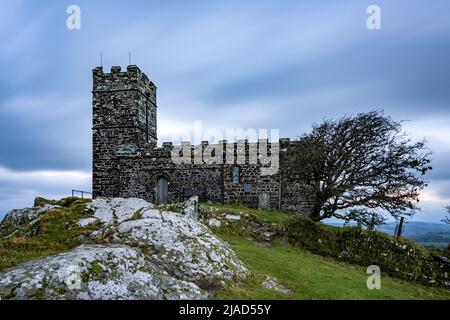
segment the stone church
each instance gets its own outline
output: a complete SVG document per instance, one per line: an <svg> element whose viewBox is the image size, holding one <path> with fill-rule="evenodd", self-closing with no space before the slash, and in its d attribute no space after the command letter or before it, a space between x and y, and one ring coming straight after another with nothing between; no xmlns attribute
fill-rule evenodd
<svg viewBox="0 0 450 320"><path fill-rule="evenodd" d="M124 197L139 197L158 204L172 203L182 201L194 195L199 196L200 201L217 203L238 204L265 209L271 208L308 214L312 206L313 198L307 187L294 177L286 162L290 149L295 142L288 139L280 139L276 149L279 153L278 168L272 174L262 174L261 168L266 165L251 160L250 151L255 144L259 158L262 146L269 155L275 144L262 139L255 143L250 143L246 140L229 143L225 141L220 142L220 148L213 149L218 161L214 163L194 161L197 155L208 149L208 142L204 142L200 145L188 147L174 153L177 147L170 142L163 142L161 147L157 148L157 111L156 86L136 65L130 65L124 73L119 66L112 67L110 73L105 73L102 67L97 67L93 71L93 196ZM179 154L192 161L177 162L172 159L174 154ZM227 161L219 161L227 156ZM242 161L236 161L240 156Z"/></svg>

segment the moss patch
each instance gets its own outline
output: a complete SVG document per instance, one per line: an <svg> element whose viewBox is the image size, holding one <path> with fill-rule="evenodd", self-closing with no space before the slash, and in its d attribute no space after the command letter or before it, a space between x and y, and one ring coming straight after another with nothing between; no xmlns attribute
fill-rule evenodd
<svg viewBox="0 0 450 320"><path fill-rule="evenodd" d="M242 205L226 205L212 204L202 203L201 206L213 210L217 212L226 213L237 215L242 214L240 213L251 215L262 220L266 222L273 223L280 223L296 215L295 214L281 211L273 210L260 210L246 207Z"/></svg>
<svg viewBox="0 0 450 320"><path fill-rule="evenodd" d="M0 270L14 266L24 262L71 250L80 244L76 238L81 235L85 235L98 227L96 224L89 225L85 227L79 227L77 223L80 219L86 218L92 216L92 212L86 209L86 203L91 200L70 197L59 201L37 198L36 202L42 205L46 203L59 205L60 207L43 213L36 223L24 225L12 236L8 238L0 238Z"/></svg>
<svg viewBox="0 0 450 320"><path fill-rule="evenodd" d="M82 275L82 281L85 282L94 281L98 281L102 283L106 283L108 280L109 276L105 266L104 266L98 261L93 261L90 266L88 271Z"/></svg>

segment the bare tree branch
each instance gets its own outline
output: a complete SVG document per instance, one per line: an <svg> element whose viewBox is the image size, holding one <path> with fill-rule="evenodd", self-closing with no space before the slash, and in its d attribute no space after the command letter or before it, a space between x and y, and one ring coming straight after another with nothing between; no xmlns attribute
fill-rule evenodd
<svg viewBox="0 0 450 320"><path fill-rule="evenodd" d="M446 211L447 209L448 215L441 221L448 224L450 224L450 205L449 205L445 207Z"/></svg>
<svg viewBox="0 0 450 320"><path fill-rule="evenodd" d="M356 217L366 224L370 216L370 221L381 221L382 212L386 212L395 217L412 215L419 209L417 204L420 191L428 185L423 178L426 172L431 169L429 158L431 154L425 147L426 141L414 142L402 131L400 122L396 122L379 111L375 111L333 120L326 120L322 124L313 126L312 132L301 137L294 148L291 167L296 176L303 180L314 190L316 202L310 216L315 220L320 220L334 216L342 218ZM356 215L356 209L361 212Z"/></svg>

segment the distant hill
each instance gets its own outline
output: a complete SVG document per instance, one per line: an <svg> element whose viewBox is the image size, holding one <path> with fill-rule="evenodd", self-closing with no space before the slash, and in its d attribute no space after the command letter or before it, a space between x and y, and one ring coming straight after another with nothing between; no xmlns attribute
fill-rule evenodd
<svg viewBox="0 0 450 320"><path fill-rule="evenodd" d="M450 225L442 223L437 223L419 222L409 221L411 222L406 222L403 231L403 237L411 239L423 245L428 246L432 246L438 248L443 248L447 247L450 243ZM396 222L390 222L378 228L379 231L392 235L394 235L396 227L398 223ZM326 223L334 226L342 227L343 223Z"/></svg>

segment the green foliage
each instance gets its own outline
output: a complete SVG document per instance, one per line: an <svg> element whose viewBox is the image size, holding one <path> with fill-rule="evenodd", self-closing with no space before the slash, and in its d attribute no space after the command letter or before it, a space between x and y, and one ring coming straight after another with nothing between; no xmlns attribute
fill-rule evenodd
<svg viewBox="0 0 450 320"><path fill-rule="evenodd" d="M251 276L239 283L229 283L217 293L216 299L450 299L450 290L432 288L388 277L388 270L394 270L393 275L397 275L395 270L396 266L412 272L436 272L426 264L427 259L431 259L431 252L406 240L397 240L381 233L361 231L355 228L339 228L313 222L309 219L277 211L262 211L236 206L205 205L211 210L220 214L239 214L242 219L223 226L215 231L218 236L230 242L238 256L252 272ZM92 216L92 212L86 209L87 199L70 198L57 201L39 198L35 200L38 205L52 204L61 206L43 214L37 222L31 225L25 224L14 236L0 239L0 270L28 261L71 250L80 244L76 238L97 229L99 225L93 224L80 228L77 223L80 219ZM367 276L364 269L370 264L377 264L381 267L383 276L381 290L368 290L366 286ZM293 290L293 295L286 295L263 287L261 283L267 276L275 277L279 283ZM271 245L258 243L260 231L269 226L278 232L279 237ZM88 273L89 278L105 281L108 276L105 272L104 267L97 262L93 262ZM221 286L217 283L205 283L204 287L216 289ZM351 265L337 260L359 264L363 266ZM405 244L409 250L402 249ZM134 218L140 217L138 212Z"/></svg>
<svg viewBox="0 0 450 320"><path fill-rule="evenodd" d="M288 219L294 215L292 214L279 211L265 210L261 210L249 208L239 205L221 205L201 204L199 207L200 217L206 221L211 218L221 221L220 233L234 235L239 235L243 237L250 238L263 242L271 241L272 237L275 235L276 225ZM227 220L226 215L240 216L240 220Z"/></svg>
<svg viewBox="0 0 450 320"><path fill-rule="evenodd" d="M83 274L83 282L94 281L98 281L102 283L106 283L108 280L108 273L105 267L98 261L93 261L90 266L89 271L89 272Z"/></svg>
<svg viewBox="0 0 450 320"><path fill-rule="evenodd" d="M40 218L35 223L23 225L13 236L5 238L0 238L0 270L11 267L24 262L71 250L80 244L76 238L87 233L88 231L97 229L98 225L94 224L84 227L79 227L76 221L93 215L90 211L86 209L86 204L90 200L71 197L57 201L37 198L35 202L39 205L50 204L56 204L62 206L43 213Z"/></svg>
<svg viewBox="0 0 450 320"><path fill-rule="evenodd" d="M154 208L161 211L165 211L176 212L180 213L182 209L181 205L173 204L160 204L162 205L158 205Z"/></svg>
<svg viewBox="0 0 450 320"><path fill-rule="evenodd" d="M405 239L397 239L380 232L363 230L354 227L338 228L324 228L323 225L304 217L297 217L284 223L280 227L280 232L290 244L307 250L313 253L364 266L377 265L387 274L409 280L428 282L430 278L444 280L446 270L441 269L434 261L430 251L423 247L416 244L412 241Z"/></svg>
<svg viewBox="0 0 450 320"><path fill-rule="evenodd" d="M225 289L217 293L214 299L362 299L450 299L450 290L426 287L421 285L391 278L382 274L381 290L369 290L366 285L367 278L366 269L359 266L355 266L325 258L307 252L290 245L282 245L276 242L273 247L265 247L241 237L221 234L219 229L219 236L230 243L238 256L253 273L249 278L240 283L227 285ZM261 284L267 275L275 277L279 283L293 290L293 295L287 295L265 288Z"/></svg>
<svg viewBox="0 0 450 320"><path fill-rule="evenodd" d="M291 245L328 258L366 267L373 264L378 265L384 274L406 280L412 280L428 284L431 279L443 280L448 270L435 263L433 255L446 255L443 251L435 249L431 250L417 244L413 241L401 238L397 239L381 232L364 230L354 227L341 228L324 224L320 222L315 222L308 217L290 214L278 211L262 211L235 205L204 205L214 212L212 216L227 214L240 214L241 220L222 225L215 232L223 237L234 237L238 236L243 239L250 239L267 244L263 234L265 230L275 233L272 239L278 239Z"/></svg>
<svg viewBox="0 0 450 320"><path fill-rule="evenodd" d="M142 219L142 213L143 209L141 209L139 210L133 214L133 217L132 215L131 220L137 220Z"/></svg>
<svg viewBox="0 0 450 320"><path fill-rule="evenodd" d="M34 206L38 206L41 207L45 205L46 204L54 205L56 204L56 200L51 200L40 197L36 197L34 201Z"/></svg>
<svg viewBox="0 0 450 320"><path fill-rule="evenodd" d="M64 207L70 207L75 204L85 204L91 201L90 199L84 199L76 197L69 197L63 198L59 200L51 200L40 197L36 197L34 202L34 206L44 206L45 204L54 205L58 205Z"/></svg>
<svg viewBox="0 0 450 320"><path fill-rule="evenodd" d="M325 120L319 124L314 124L311 133L303 135L290 151L291 155L287 157L289 164L290 176L308 185L315 197L311 212L311 218L316 221L331 217L355 220L372 227L383 223L383 213L388 213L394 217L411 215L418 209L417 202L421 190L427 185L423 175L430 170L431 154L426 147L425 141L413 142L402 130L402 123L398 122L378 111L373 111L344 117L334 120Z"/></svg>
<svg viewBox="0 0 450 320"><path fill-rule="evenodd" d="M243 213L251 215L256 217L266 222L275 223L279 223L288 219L295 214L276 210L260 210L252 208L244 207L246 206L236 204L232 205L208 204L202 203L201 206L203 206L214 210L214 208L218 212L234 214L238 214Z"/></svg>

